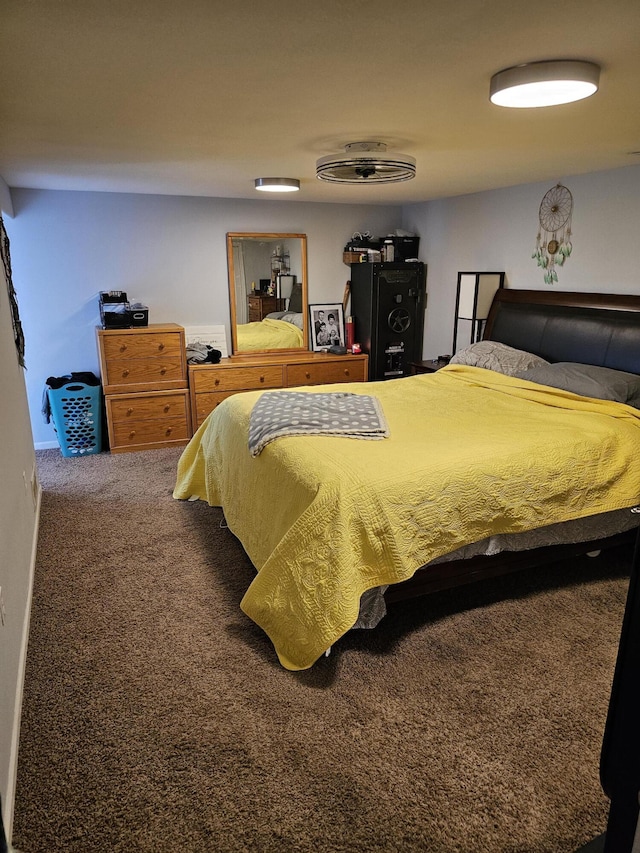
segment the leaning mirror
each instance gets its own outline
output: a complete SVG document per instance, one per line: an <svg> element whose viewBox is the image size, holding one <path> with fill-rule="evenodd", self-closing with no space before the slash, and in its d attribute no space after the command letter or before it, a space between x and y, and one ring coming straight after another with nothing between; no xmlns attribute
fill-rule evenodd
<svg viewBox="0 0 640 853"><path fill-rule="evenodd" d="M232 349L233 355L308 349L307 243L305 234L287 233L227 233L227 243Z"/></svg>

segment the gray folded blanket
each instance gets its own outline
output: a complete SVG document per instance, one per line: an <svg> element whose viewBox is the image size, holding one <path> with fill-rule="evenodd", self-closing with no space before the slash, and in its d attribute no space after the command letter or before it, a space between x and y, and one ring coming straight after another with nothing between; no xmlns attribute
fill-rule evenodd
<svg viewBox="0 0 640 853"><path fill-rule="evenodd" d="M346 392L320 393L280 390L263 393L251 411L249 429L249 449L252 456L257 456L266 445L277 437L304 435L327 435L374 440L389 437L389 431L379 400L375 397Z"/></svg>

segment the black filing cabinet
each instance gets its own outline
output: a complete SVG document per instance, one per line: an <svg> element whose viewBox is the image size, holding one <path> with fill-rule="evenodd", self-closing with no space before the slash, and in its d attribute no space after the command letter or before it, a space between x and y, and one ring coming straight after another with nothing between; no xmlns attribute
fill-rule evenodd
<svg viewBox="0 0 640 853"><path fill-rule="evenodd" d="M399 262L395 263L351 263L351 312L354 322L355 339L369 356L369 381L384 380L410 375L412 371L411 365L422 358L426 281L425 265L421 262Z"/></svg>

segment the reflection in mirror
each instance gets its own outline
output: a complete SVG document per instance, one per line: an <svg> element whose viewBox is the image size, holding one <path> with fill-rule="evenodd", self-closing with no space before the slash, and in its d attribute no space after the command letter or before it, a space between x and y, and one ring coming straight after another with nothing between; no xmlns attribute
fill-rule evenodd
<svg viewBox="0 0 640 853"><path fill-rule="evenodd" d="M306 235L293 233L227 233L227 248L232 344L233 355L308 349L307 247Z"/></svg>

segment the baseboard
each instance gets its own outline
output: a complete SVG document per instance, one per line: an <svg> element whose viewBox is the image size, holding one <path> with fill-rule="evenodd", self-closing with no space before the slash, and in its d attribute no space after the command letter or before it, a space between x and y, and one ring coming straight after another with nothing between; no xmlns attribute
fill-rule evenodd
<svg viewBox="0 0 640 853"><path fill-rule="evenodd" d="M43 442L35 442L34 445L35 450L42 450L59 448L59 443L56 441L47 441Z"/></svg>
<svg viewBox="0 0 640 853"><path fill-rule="evenodd" d="M21 716L29 632L36 559L42 495L42 487L38 484L35 512L35 520L29 572L27 598L22 635L19 664L18 686L16 693L9 765L9 775L3 814L5 834L11 850L11 844L16 787Z"/></svg>

